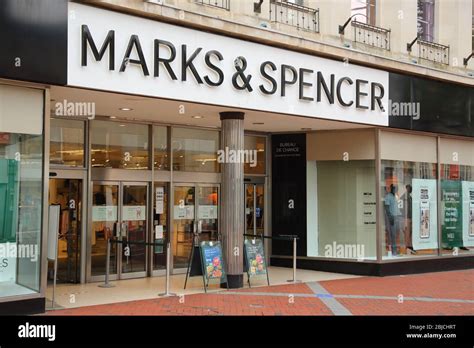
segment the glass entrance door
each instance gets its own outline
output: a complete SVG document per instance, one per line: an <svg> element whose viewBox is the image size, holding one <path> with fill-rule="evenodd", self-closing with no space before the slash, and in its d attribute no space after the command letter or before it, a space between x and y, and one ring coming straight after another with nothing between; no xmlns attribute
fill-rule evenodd
<svg viewBox="0 0 474 348"><path fill-rule="evenodd" d="M246 229L245 233L247 234L264 235L264 184L247 183L245 186L245 202Z"/></svg>
<svg viewBox="0 0 474 348"><path fill-rule="evenodd" d="M91 250L91 276L99 281L105 275L107 242L109 238L122 240L124 243L111 243L110 268L111 279L120 279L146 276L147 266L147 246L128 242L145 242L147 234L147 195L148 185L144 183L118 182L94 182L92 199Z"/></svg>
<svg viewBox="0 0 474 348"><path fill-rule="evenodd" d="M82 180L78 179L50 179L49 184L49 204L55 204L60 205L60 220L58 240L57 263L57 283L79 283L81 270L80 263L81 248L82 210ZM48 278L52 279L54 270L52 262L48 268Z"/></svg>
<svg viewBox="0 0 474 348"><path fill-rule="evenodd" d="M175 270L188 267L188 261L193 244L195 235L201 240L218 240L218 219L219 189L219 185L175 185L174 190L173 213L173 236L172 240L173 250L173 261Z"/></svg>

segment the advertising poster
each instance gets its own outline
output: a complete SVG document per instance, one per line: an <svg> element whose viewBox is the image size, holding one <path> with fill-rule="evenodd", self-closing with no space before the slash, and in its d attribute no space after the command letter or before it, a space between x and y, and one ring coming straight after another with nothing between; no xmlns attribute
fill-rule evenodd
<svg viewBox="0 0 474 348"><path fill-rule="evenodd" d="M221 283L226 281L222 249L220 242L212 241L204 241L200 243L200 248L203 268L206 279L219 279Z"/></svg>
<svg viewBox="0 0 474 348"><path fill-rule="evenodd" d="M142 221L146 220L146 206L124 206L122 209L122 220L127 221Z"/></svg>
<svg viewBox="0 0 474 348"><path fill-rule="evenodd" d="M111 221L117 221L117 206L93 206L92 209L92 221L96 222Z"/></svg>
<svg viewBox="0 0 474 348"><path fill-rule="evenodd" d="M250 277L258 275L265 275L267 271L266 266L264 252L263 244L261 239L258 238L254 239L246 239L244 242L245 255L247 262L247 271Z"/></svg>
<svg viewBox="0 0 474 348"><path fill-rule="evenodd" d="M442 214L442 248L450 248L463 246L462 233L462 212L461 189L461 182L453 180L441 180Z"/></svg>
<svg viewBox="0 0 474 348"><path fill-rule="evenodd" d="M217 219L217 206L215 205L199 205L198 208L199 213L198 214L198 218L201 219Z"/></svg>
<svg viewBox="0 0 474 348"><path fill-rule="evenodd" d="M188 205L184 206L176 205L174 207L174 219L194 219L194 209L195 211L194 205Z"/></svg>
<svg viewBox="0 0 474 348"><path fill-rule="evenodd" d="M436 181L435 179L412 179L412 242L414 250L434 249L438 248L437 233L437 204Z"/></svg>
<svg viewBox="0 0 474 348"><path fill-rule="evenodd" d="M155 187L155 203L156 201L155 212L157 214L163 214L164 210L164 187L159 186L161 187Z"/></svg>
<svg viewBox="0 0 474 348"><path fill-rule="evenodd" d="M462 181L462 200L463 204L462 211L462 228L463 232L462 236L463 246L468 247L474 247L474 181Z"/></svg>

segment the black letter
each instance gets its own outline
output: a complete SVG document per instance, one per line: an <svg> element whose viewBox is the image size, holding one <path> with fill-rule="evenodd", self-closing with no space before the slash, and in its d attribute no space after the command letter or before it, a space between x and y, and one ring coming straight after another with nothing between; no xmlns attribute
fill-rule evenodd
<svg viewBox="0 0 474 348"><path fill-rule="evenodd" d="M147 76L149 75L149 71L147 67L146 63L140 43L139 39L137 35L132 35L130 38L126 52L119 71L124 72L126 68L127 64L127 62L131 64L137 64L141 66L144 75ZM137 53L140 60L130 59L130 55L132 50L135 45Z"/></svg>
<svg viewBox="0 0 474 348"><path fill-rule="evenodd" d="M87 43L89 43L91 49L96 61L100 61L105 53L106 49L110 44L109 61L109 70L114 70L114 46L114 31L112 30L109 31L104 42L101 47L100 52L98 51L97 47L94 42L88 27L87 25L82 25L82 43L81 47L82 49L82 53L81 66L87 66Z"/></svg>
<svg viewBox="0 0 474 348"><path fill-rule="evenodd" d="M262 76L270 82L272 87L270 91L266 90L263 84L259 86L260 91L265 94L270 95L275 93L277 89L277 81L266 72L265 69L267 65L271 67L272 71L274 71L278 68L276 66L273 62L269 61L265 61L267 62L262 63L260 67L260 72Z"/></svg>
<svg viewBox="0 0 474 348"><path fill-rule="evenodd" d="M374 81L371 85L371 110L375 110L375 102L376 100L379 107L379 108L382 112L385 111L385 110L382 104L382 99L384 95L384 89L383 85L375 82ZM379 96L376 96L375 93L375 87L378 87L381 93Z"/></svg>
<svg viewBox="0 0 474 348"><path fill-rule="evenodd" d="M182 60L181 73L181 77L182 81L186 81L187 75L187 68L189 67L196 80L199 84L202 84L203 82L196 69L194 65L193 66L193 61L200 52L203 49L201 48L196 49L194 53L192 54L188 60L186 60L187 47L184 43L182 46Z"/></svg>
<svg viewBox="0 0 474 348"><path fill-rule="evenodd" d="M304 94L304 87L309 87L313 86L313 84L308 82L305 82L304 79L304 74L307 73L311 73L311 74L315 71L308 69L300 68L299 71L299 99L304 100L312 101L315 99L311 97L305 97Z"/></svg>
<svg viewBox="0 0 474 348"><path fill-rule="evenodd" d="M281 91L281 96L284 97L285 95L285 90L286 84L295 84L297 80L297 72L295 68L293 66L281 64L281 84L282 82ZM287 69L292 71L293 77L290 81L286 80L286 71Z"/></svg>
<svg viewBox="0 0 474 348"><path fill-rule="evenodd" d="M317 72L317 101L320 102L321 100L321 87L323 88L326 96L330 104L334 104L334 89L335 85L334 83L335 79L335 75L333 74L330 75L330 91L327 85L321 72Z"/></svg>
<svg viewBox="0 0 474 348"><path fill-rule="evenodd" d="M351 84L352 86L353 82L349 77L343 77L338 81L337 88L337 98L340 104L347 107L352 105L353 104L353 100L348 103L344 102L341 95L341 88L342 82L347 81L350 86Z"/></svg>
<svg viewBox="0 0 474 348"><path fill-rule="evenodd" d="M363 96L368 96L368 93L362 92L360 89L360 85L363 84L368 84L368 81L364 80L356 79L356 108L367 109L368 109L368 106L361 105L360 101L360 97Z"/></svg>
<svg viewBox="0 0 474 348"><path fill-rule="evenodd" d="M215 72L216 72L219 77L217 82L212 82L207 74L204 78L204 79L207 84L211 86L218 86L222 84L224 80L224 75L221 69L216 66L216 65L212 63L211 59L211 55L215 55L218 59L219 61L223 61L223 57L220 52L215 50L210 50L212 51L207 52L205 56L205 60L206 64L209 68Z"/></svg>
<svg viewBox="0 0 474 348"><path fill-rule="evenodd" d="M154 72L154 76L157 77L159 76L160 63L163 63L164 66L172 80L177 80L177 77L172 69L170 64L176 57L176 50L173 44L167 41L155 39L154 42L154 53L155 59ZM167 46L170 52L170 58L160 58L159 51L159 46L161 45Z"/></svg>

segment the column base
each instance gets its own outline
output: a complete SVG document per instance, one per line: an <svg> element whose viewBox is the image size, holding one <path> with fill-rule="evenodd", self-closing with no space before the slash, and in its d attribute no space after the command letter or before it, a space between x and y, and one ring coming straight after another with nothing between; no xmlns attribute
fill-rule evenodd
<svg viewBox="0 0 474 348"><path fill-rule="evenodd" d="M243 286L243 274L237 275L229 275L228 273L227 277L228 287L230 289L242 288ZM221 286L221 288L227 288L227 284L226 283L222 283Z"/></svg>

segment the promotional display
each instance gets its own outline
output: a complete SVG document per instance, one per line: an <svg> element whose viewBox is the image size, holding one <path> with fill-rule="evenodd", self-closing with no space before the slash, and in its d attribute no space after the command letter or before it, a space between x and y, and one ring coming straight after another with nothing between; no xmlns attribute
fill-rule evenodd
<svg viewBox="0 0 474 348"><path fill-rule="evenodd" d="M258 237L253 239L244 239L244 257L248 279L249 287L250 285L250 279L255 276L263 275L267 275L267 281L268 285L270 285L268 273L265 258L263 239Z"/></svg>
<svg viewBox="0 0 474 348"><path fill-rule="evenodd" d="M462 237L464 247L474 247L474 181L462 181L462 228L463 232Z"/></svg>
<svg viewBox="0 0 474 348"><path fill-rule="evenodd" d="M203 272L207 281L211 279L219 279L221 283L226 282L226 275L225 271L221 245L219 241L202 241L200 244L200 248L201 256L202 260Z"/></svg>
<svg viewBox="0 0 474 348"><path fill-rule="evenodd" d="M436 179L412 179L412 242L414 250L434 249L438 248L437 233L437 204L436 183Z"/></svg>
<svg viewBox="0 0 474 348"><path fill-rule="evenodd" d="M461 182L453 180L441 180L442 214L442 247L448 249L463 246L462 219L463 213L462 213L461 188Z"/></svg>

